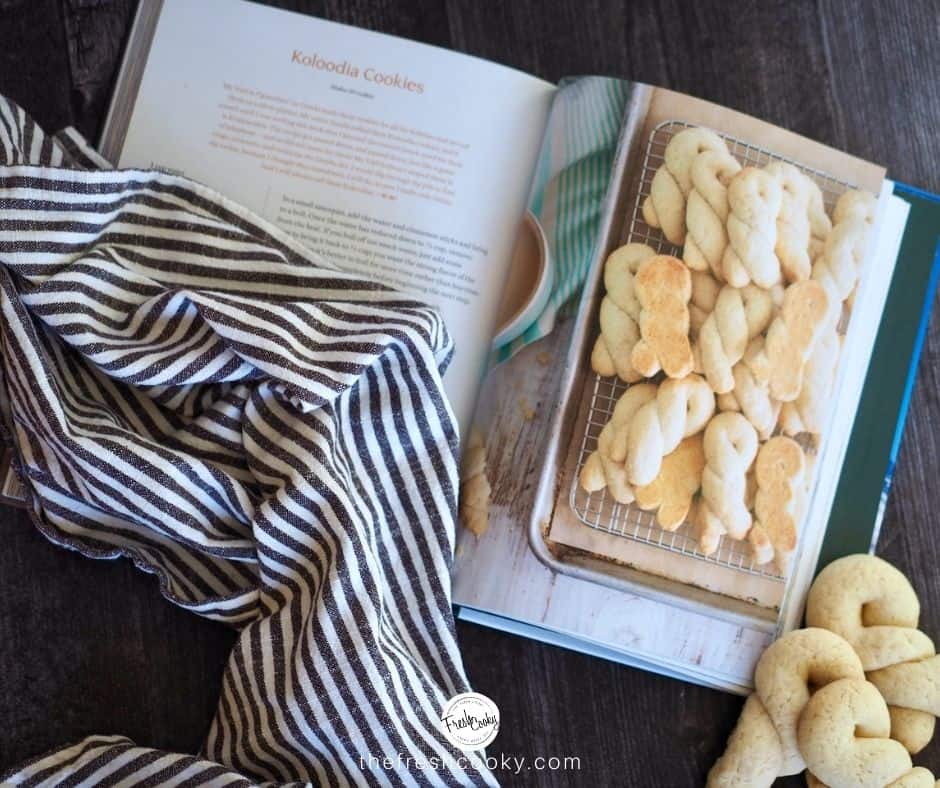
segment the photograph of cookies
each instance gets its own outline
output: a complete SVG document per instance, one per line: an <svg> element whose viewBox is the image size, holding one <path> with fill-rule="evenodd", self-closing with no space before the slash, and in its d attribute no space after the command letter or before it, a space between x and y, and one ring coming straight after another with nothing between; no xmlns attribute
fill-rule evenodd
<svg viewBox="0 0 940 788"><path fill-rule="evenodd" d="M589 363L598 380L588 422L601 427L585 433L571 500L576 513L580 501L586 524L639 541L765 577L785 580L799 554L799 536L824 442L845 331L874 219L875 196L746 141L699 126L668 120L653 129L625 242L610 253L603 266L604 293L595 319L598 332Z"/></svg>

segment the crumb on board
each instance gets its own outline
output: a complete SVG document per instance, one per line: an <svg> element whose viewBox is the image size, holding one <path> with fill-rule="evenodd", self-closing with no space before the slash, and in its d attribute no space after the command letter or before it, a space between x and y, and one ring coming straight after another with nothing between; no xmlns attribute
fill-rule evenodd
<svg viewBox="0 0 940 788"><path fill-rule="evenodd" d="M531 421L535 415L535 410L529 403L527 399L524 396L519 398L519 406L523 416L526 421Z"/></svg>
<svg viewBox="0 0 940 788"><path fill-rule="evenodd" d="M547 366L551 359L551 354L547 351L542 350L537 354L536 359L539 364L543 366Z"/></svg>
<svg viewBox="0 0 940 788"><path fill-rule="evenodd" d="M486 449L481 433L475 428L472 428L462 458L459 506L459 521L478 538L487 532L489 524L489 512L491 488L486 475Z"/></svg>

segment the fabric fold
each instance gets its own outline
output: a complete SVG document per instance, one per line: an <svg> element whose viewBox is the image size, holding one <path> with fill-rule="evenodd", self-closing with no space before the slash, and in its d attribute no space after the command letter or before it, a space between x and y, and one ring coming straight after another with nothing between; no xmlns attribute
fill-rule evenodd
<svg viewBox="0 0 940 788"><path fill-rule="evenodd" d="M8 433L36 525L51 541L93 557L125 556L156 576L168 600L241 630L223 679L218 709L200 756L157 753L116 737L96 737L23 766L6 777L16 783L114 782L117 771L159 786L185 782L445 785L493 783L480 758L453 750L439 731L439 713L446 699L468 688L455 638L450 593L457 487L457 429L440 380L454 347L437 311L380 285L337 270L270 224L201 185L168 173L111 170L75 132L48 138L17 106L0 98L0 344Z"/></svg>

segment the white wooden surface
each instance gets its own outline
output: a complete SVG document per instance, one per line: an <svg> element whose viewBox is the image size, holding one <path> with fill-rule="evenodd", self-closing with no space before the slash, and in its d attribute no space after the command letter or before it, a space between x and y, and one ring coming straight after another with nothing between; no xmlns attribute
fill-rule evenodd
<svg viewBox="0 0 940 788"><path fill-rule="evenodd" d="M529 547L529 521L544 454L544 444L571 330L571 320L558 325L553 335L533 345L490 373L478 406L476 423L486 436L488 477L493 488L489 530L479 539L462 529L458 537L453 595L455 603L548 628L621 651L628 658L662 664L669 672L687 672L719 686L748 685L756 659L769 642L769 634L549 570Z"/></svg>

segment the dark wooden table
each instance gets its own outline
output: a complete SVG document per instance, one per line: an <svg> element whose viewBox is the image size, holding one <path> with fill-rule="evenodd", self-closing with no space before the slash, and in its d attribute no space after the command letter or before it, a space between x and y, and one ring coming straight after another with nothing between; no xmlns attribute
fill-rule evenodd
<svg viewBox="0 0 940 788"><path fill-rule="evenodd" d="M744 2L661 0L634 3L597 0L515 0L510 2L283 0L278 5L475 54L555 80L566 75L604 73L666 86L739 109L886 166L892 177L940 192L940 5L933 0L846 2ZM0 768L91 733L121 733L147 745L192 752L198 747L215 707L221 672L234 637L230 631L164 602L153 579L123 562L91 561L52 546L16 510L0 509ZM503 727L492 752L524 756L578 755L581 772L502 777L507 784L673 786L700 785L735 721L740 699L462 623L459 635L471 681L501 706ZM21 103L49 130L72 124L96 140L135 3L131 0L0 0L0 91ZM940 528L934 525L940 506L940 325L934 320L927 340L879 552L907 572L922 597L924 630L940 638ZM917 761L940 773L940 737Z"/></svg>

